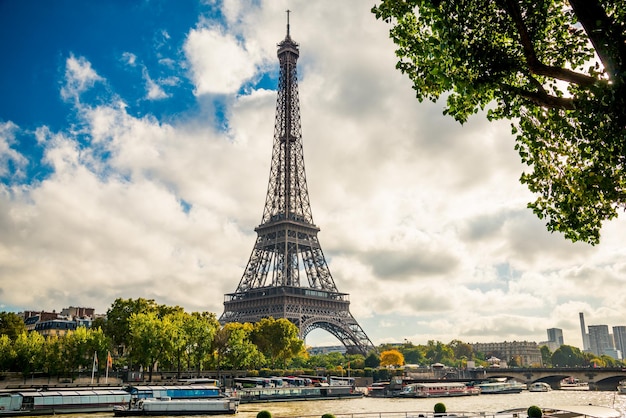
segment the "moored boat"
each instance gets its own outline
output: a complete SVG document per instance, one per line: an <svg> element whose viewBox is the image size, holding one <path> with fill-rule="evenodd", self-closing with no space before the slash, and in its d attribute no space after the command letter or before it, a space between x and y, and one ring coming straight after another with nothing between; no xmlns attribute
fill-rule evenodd
<svg viewBox="0 0 626 418"><path fill-rule="evenodd" d="M533 382L528 388L529 392L547 392L552 390L551 386L547 383L543 382Z"/></svg>
<svg viewBox="0 0 626 418"><path fill-rule="evenodd" d="M509 380L501 381L490 381L477 383L476 385L480 390L481 394L504 394L521 393L525 388L526 390L526 385L513 380Z"/></svg>
<svg viewBox="0 0 626 418"><path fill-rule="evenodd" d="M405 385L402 390L395 396L400 397L414 397L418 398L439 397L445 397L468 396L480 394L480 389L476 387L467 385L463 383L441 382L435 383L414 383Z"/></svg>
<svg viewBox="0 0 626 418"><path fill-rule="evenodd" d="M617 387L617 390L619 394L625 394L626 396L626 380L621 380L623 381L620 381Z"/></svg>
<svg viewBox="0 0 626 418"><path fill-rule="evenodd" d="M138 416L142 415L155 416L193 415L235 414L238 410L239 398L223 395L218 387L210 385L156 386L148 385L146 386L131 386L127 388L131 398L127 405L114 407L113 412L115 416Z"/></svg>
<svg viewBox="0 0 626 418"><path fill-rule="evenodd" d="M104 388L79 387L68 389L27 390L9 391L0 393L0 416L21 416L67 414L109 412L116 406L127 405L131 397L129 393L119 388L104 389Z"/></svg>
<svg viewBox="0 0 626 418"><path fill-rule="evenodd" d="M319 400L324 400L354 398L363 397L363 392L358 391L352 386L320 384L316 386L293 387L289 386L284 387L256 388L246 388L237 391L237 395L241 403L254 403L280 401Z"/></svg>
<svg viewBox="0 0 626 418"><path fill-rule="evenodd" d="M559 385L560 390L581 390L585 391L589 390L589 383L587 382L581 382L577 379L569 378L562 380Z"/></svg>
<svg viewBox="0 0 626 418"><path fill-rule="evenodd" d="M389 396L389 386L390 382L376 382L367 387L366 390L365 396L381 398Z"/></svg>

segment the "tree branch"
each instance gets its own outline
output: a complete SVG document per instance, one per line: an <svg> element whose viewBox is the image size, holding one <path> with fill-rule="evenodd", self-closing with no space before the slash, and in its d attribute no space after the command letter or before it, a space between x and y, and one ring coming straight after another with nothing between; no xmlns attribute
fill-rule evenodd
<svg viewBox="0 0 626 418"><path fill-rule="evenodd" d="M615 80L620 74L623 76L623 69L626 64L626 47L623 33L607 14L597 0L568 0L577 18L582 25L607 73L611 79Z"/></svg>
<svg viewBox="0 0 626 418"><path fill-rule="evenodd" d="M536 92L526 90L521 88L508 85L503 85L504 89L511 91L539 106L553 108L568 110L575 110L575 105L573 99L554 96L546 93L543 89Z"/></svg>
<svg viewBox="0 0 626 418"><path fill-rule="evenodd" d="M520 8L516 0L504 0L504 7L508 12L514 23L520 36L520 40L529 69L531 73L550 77L585 87L590 87L597 81L595 78L573 71L559 67L549 66L539 61L531 38L522 16Z"/></svg>

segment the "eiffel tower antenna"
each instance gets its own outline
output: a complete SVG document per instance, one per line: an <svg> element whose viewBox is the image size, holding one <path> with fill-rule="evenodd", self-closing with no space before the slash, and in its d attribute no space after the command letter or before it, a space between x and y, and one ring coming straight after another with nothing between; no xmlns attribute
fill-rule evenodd
<svg viewBox="0 0 626 418"><path fill-rule="evenodd" d="M251 255L236 291L225 295L224 311L220 318L222 324L230 322L255 322L267 317L286 318L298 326L300 338L304 339L309 332L317 328L326 330L337 338L346 348L347 352L365 354L376 349L349 311L349 294L338 292L317 237L320 230L314 223L310 204L305 172L296 65L299 54L298 44L290 38L289 9L287 15L287 33L285 39L278 44L278 56L280 67L274 134L269 181L261 224L255 228L257 238Z"/></svg>

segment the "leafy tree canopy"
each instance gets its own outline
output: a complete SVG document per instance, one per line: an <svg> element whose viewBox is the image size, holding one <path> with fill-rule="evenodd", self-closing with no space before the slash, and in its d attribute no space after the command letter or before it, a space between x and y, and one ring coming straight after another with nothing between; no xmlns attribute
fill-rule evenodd
<svg viewBox="0 0 626 418"><path fill-rule="evenodd" d="M397 68L411 79L418 99L436 101L442 96L447 97L445 112L462 123L479 110L487 109L487 119L512 119L517 152L530 171L522 174L521 180L538 198L528 205L538 217L546 220L548 230L562 232L567 239L595 244L599 242L602 223L615 217L626 205L626 38L625 31L626 3L601 0L451 0L384 0L372 9L376 17L392 24L390 35L397 47Z"/></svg>
<svg viewBox="0 0 626 418"><path fill-rule="evenodd" d="M567 345L563 345L553 352L551 359L551 363L556 367L572 367L581 366L585 365L585 358L583 354L579 348Z"/></svg>
<svg viewBox="0 0 626 418"><path fill-rule="evenodd" d="M395 349L392 349L384 351L380 354L380 366L384 367L387 366L402 366L404 363L404 357L400 351Z"/></svg>
<svg viewBox="0 0 626 418"><path fill-rule="evenodd" d="M253 330L251 334L251 340L256 344L259 349L271 363L274 368L279 360L284 364L301 352L304 346L303 341L298 338L298 327L288 320L284 318L275 319L271 317L269 318L264 318L254 324Z"/></svg>
<svg viewBox="0 0 626 418"><path fill-rule="evenodd" d="M26 328L23 319L17 314L13 312L6 312L2 311L4 312L0 312L0 335L7 335L10 339L14 341L19 335L26 331Z"/></svg>

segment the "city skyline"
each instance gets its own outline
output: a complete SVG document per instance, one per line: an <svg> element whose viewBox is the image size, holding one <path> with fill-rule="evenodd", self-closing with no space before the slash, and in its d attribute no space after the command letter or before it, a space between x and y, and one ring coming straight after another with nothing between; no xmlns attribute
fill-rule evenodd
<svg viewBox="0 0 626 418"><path fill-rule="evenodd" d="M147 298L193 311L223 312L223 295L232 291L241 279L262 213L270 165L278 70L275 45L285 36L286 10L290 8L291 37L301 46L298 67L304 153L313 216L337 288L350 295L350 310L374 344L407 340L422 344L428 340L478 342L522 340L542 342L548 328L562 328L565 344L583 347L577 313L582 312L594 323L621 325L626 315L624 287L626 217L606 223L599 246L568 242L559 234L551 234L525 205L534 198L518 181L522 170L508 122L489 123L479 114L462 126L442 114L443 103L418 103L408 81L395 67L394 45L388 37L389 25L375 20L367 5L357 1L335 2L276 1L181 4L169 1L94 4L75 1L54 5L35 1L36 7L15 2L0 3L0 43L6 63L0 71L0 160L0 310L51 310L63 306L91 306L103 314L116 298ZM320 329L306 341L312 345L335 345L335 338Z"/></svg>

